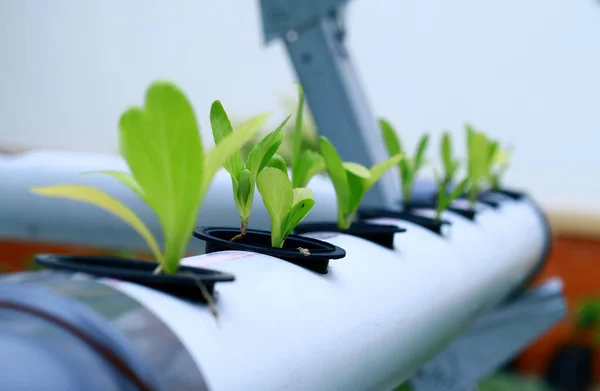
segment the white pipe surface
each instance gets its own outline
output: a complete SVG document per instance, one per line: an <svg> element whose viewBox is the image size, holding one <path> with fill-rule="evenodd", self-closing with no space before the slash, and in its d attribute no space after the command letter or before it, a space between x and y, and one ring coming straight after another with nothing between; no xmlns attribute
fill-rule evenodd
<svg viewBox="0 0 600 391"><path fill-rule="evenodd" d="M522 272L527 270L531 271L541 262L548 239L544 219L534 204L528 199L517 201L506 198L497 210L485 205L478 204L476 219L472 221L453 212L444 212L442 219L452 222L450 226L444 226L442 237L414 224L400 219L386 218L372 219L368 221L387 223L409 228L408 234L418 230L423 238L413 241L422 252L421 242L427 241L429 250L441 252L446 251L456 253L469 272L463 276L464 281L470 279L484 269L488 273L481 276L472 282L479 285L480 294L472 299L478 299L487 304L483 309L491 308L526 279L530 275ZM395 240L396 251L403 252L403 246L409 245L405 239L406 234L397 234ZM418 214L433 218L435 212L427 210L418 210Z"/></svg>
<svg viewBox="0 0 600 391"><path fill-rule="evenodd" d="M454 223L448 236L442 237L406 222L397 223L410 229L395 238L396 250L390 250L362 239L342 234L312 234L346 249L346 258L330 262L330 273L319 275L269 256L235 251L210 254L185 259L183 264L231 272L237 277L235 283L218 285L219 324L213 320L207 310L135 284L106 281L143 303L167 324L183 342L201 370L211 390L219 391L247 389L274 390L391 390L403 382L419 367L431 358L473 321L517 286L538 262L543 250L543 226L526 202L510 202L497 211L486 210L475 226L450 216ZM509 231L518 228L514 233L514 243L510 245Z"/></svg>

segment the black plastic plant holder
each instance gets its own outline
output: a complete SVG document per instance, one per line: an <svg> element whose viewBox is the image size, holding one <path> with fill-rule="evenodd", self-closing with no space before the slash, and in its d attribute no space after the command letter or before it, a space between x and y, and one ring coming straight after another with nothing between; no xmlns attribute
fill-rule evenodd
<svg viewBox="0 0 600 391"><path fill-rule="evenodd" d="M497 197L494 197L494 194L487 192L482 192L478 195L477 200L477 202L488 206L494 209L498 209L501 205L501 200L497 199ZM458 197L458 199L463 200L468 200L469 198L468 194L464 193Z"/></svg>
<svg viewBox="0 0 600 391"><path fill-rule="evenodd" d="M235 280L234 276L230 274L202 268L180 266L178 272L172 275L160 274L152 274L158 265L154 262L105 256L67 255L45 254L35 255L35 263L50 269L72 272L84 273L99 277L111 278L143 285L177 297L197 302L207 302L198 283L201 282L212 297L214 290L214 285L219 282L231 282Z"/></svg>
<svg viewBox="0 0 600 391"><path fill-rule="evenodd" d="M480 194L478 197L477 201L492 208L497 209L501 206L501 202L494 197L493 194ZM464 199L465 199L469 198L465 196Z"/></svg>
<svg viewBox="0 0 600 391"><path fill-rule="evenodd" d="M404 211L410 211L416 209L423 209L436 210L436 199L430 200L413 200L409 202L404 202L400 201L400 205L402 206ZM477 213L474 209L452 206L451 206L446 209L449 211L459 215L469 220L474 221Z"/></svg>
<svg viewBox="0 0 600 391"><path fill-rule="evenodd" d="M489 206L495 209L499 208L501 206L503 197L505 200L506 198L517 201L521 200L527 197L527 193L523 191L514 190L510 189L503 189L491 190L483 190L478 196L477 201L481 203ZM468 194L465 193L458 198L462 199L468 199Z"/></svg>
<svg viewBox="0 0 600 391"><path fill-rule="evenodd" d="M338 227L336 223L328 222L324 222L304 223L295 228L295 234L300 234L312 232L338 232L362 238L390 249L394 249L394 236L398 233L406 232L406 229L394 225L373 223L361 221L353 223L349 229L343 229Z"/></svg>
<svg viewBox="0 0 600 391"><path fill-rule="evenodd" d="M459 215L469 220L474 221L476 217L477 211L474 210L469 208L451 207L449 207L448 210L449 211Z"/></svg>
<svg viewBox="0 0 600 391"><path fill-rule="evenodd" d="M193 234L196 238L206 241L206 253L231 250L254 252L275 257L321 274L327 273L330 260L343 258L346 254L345 250L332 244L312 238L295 235L290 235L286 238L283 248L277 248L271 247L271 233L267 231L249 229L246 234L240 240L230 241L234 237L240 233L239 229L223 227L198 227ZM308 250L308 254L298 250L303 249Z"/></svg>
<svg viewBox="0 0 600 391"><path fill-rule="evenodd" d="M406 202L402 200L399 201L399 205L405 210L420 209L436 209L436 197L429 199L422 199L416 200L414 199L410 201Z"/></svg>
<svg viewBox="0 0 600 391"><path fill-rule="evenodd" d="M504 188L499 188L501 189L494 190L490 190L489 193L494 194L499 194L507 197L514 200L522 200L522 199L527 197L527 193L526 192L517 190Z"/></svg>
<svg viewBox="0 0 600 391"><path fill-rule="evenodd" d="M442 234L442 227L445 225L451 225L451 221L443 220L436 221L435 219L411 213L405 210L400 211L378 208L366 208L358 210L358 215L360 219L389 218L404 220L413 223L441 236Z"/></svg>
<svg viewBox="0 0 600 391"><path fill-rule="evenodd" d="M568 345L560 346L551 360L548 366L546 376L546 380L548 384L558 390L579 391L588 391L593 383L593 367L594 349L586 345L578 345L572 344Z"/></svg>

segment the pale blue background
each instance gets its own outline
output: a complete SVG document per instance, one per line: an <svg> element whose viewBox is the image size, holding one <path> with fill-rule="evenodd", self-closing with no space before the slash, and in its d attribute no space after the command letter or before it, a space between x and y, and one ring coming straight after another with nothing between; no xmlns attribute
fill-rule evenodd
<svg viewBox="0 0 600 391"><path fill-rule="evenodd" d="M354 0L350 5L348 16L350 46L375 112L391 118L407 143L414 144L421 131L455 130L462 151L462 123L469 121L492 134L517 146L514 167L507 179L515 186L527 186L545 207L600 212L600 109L600 3L593 0L507 0L497 1L455 0ZM162 76L174 80L184 88L193 101L206 132L210 101L220 98L231 113L239 117L275 109L281 94L294 94L294 77L281 44L263 48L257 1L241 0L84 1L74 0L4 0L0 4L0 147L52 147L108 152L117 150L116 121L122 110L131 103L139 103L147 83ZM285 114L276 110L273 124Z"/></svg>

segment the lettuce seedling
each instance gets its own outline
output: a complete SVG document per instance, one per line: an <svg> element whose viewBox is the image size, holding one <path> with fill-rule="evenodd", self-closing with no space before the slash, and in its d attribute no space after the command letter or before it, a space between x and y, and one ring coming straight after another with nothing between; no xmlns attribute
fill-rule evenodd
<svg viewBox="0 0 600 391"><path fill-rule="evenodd" d="M418 171L422 168L425 163L425 158L424 154L428 145L429 139L429 134L423 134L418 142L415 154L412 159L407 157L400 159L398 163L402 188L402 200L405 204L410 202L412 197L412 192ZM394 156L401 153L405 154L398 135L388 121L381 119L380 124L382 133L389 155Z"/></svg>
<svg viewBox="0 0 600 391"><path fill-rule="evenodd" d="M293 188L292 184L288 176L287 168L284 163L284 169L278 168L279 164L274 161L284 158L276 157L272 160L275 166L271 166L266 168L259 173L257 180L257 187L262 198L271 220L271 246L277 248L282 248L285 240L293 231L300 222L305 218L312 208L314 204L314 199L312 191L307 188Z"/></svg>
<svg viewBox="0 0 600 391"><path fill-rule="evenodd" d="M231 239L234 241L241 239L247 232L248 222L252 209L254 198L254 194L257 178L260 172L265 168L280 146L284 136L283 129L290 117L287 117L274 131L266 135L262 140L255 144L248 154L247 161L244 162L240 150L236 151L232 156L228 158L224 165L231 177L235 203L239 215L241 219L241 225L240 234ZM216 101L212 105L210 114L213 136L216 145L218 145L230 134L235 133L224 109L220 102Z"/></svg>
<svg viewBox="0 0 600 391"><path fill-rule="evenodd" d="M403 153L397 153L389 159L374 165L370 170L360 164L351 162L343 162L335 148L326 137L321 136L320 145L321 153L325 161L325 165L329 176L334 186L336 192L338 212L338 227L341 229L349 229L363 197L380 178L386 172L399 162L403 157Z"/></svg>
<svg viewBox="0 0 600 391"><path fill-rule="evenodd" d="M451 206L452 202L462 195L467 187L469 181L467 177L459 183L450 193L448 190L448 185L446 177L442 176L435 171L434 170L434 174L438 189L435 220L438 222L441 220L441 214Z"/></svg>
<svg viewBox="0 0 600 391"><path fill-rule="evenodd" d="M460 161L454 158L452 152L452 143L451 136L449 132L445 132L442 134L441 149L441 153L442 161L444 169L444 174L443 181L445 186L448 187L452 183L460 165Z"/></svg>
<svg viewBox="0 0 600 391"><path fill-rule="evenodd" d="M137 194L155 212L161 225L164 238L164 251L161 251L156 239L144 223L132 210L116 199L100 190L85 185L63 185L32 188L32 192L39 195L72 199L93 204L119 217L133 228L146 241L159 265L155 273L175 274L184 255L203 199L216 172L244 143L251 139L268 115L261 115L253 118L244 124L235 132L223 138L213 150L207 153L203 149L199 130L193 110L185 95L172 83L159 81L150 85L146 93L144 107L131 107L122 114L119 123L120 150L131 172L100 171L118 180Z"/></svg>
<svg viewBox="0 0 600 391"><path fill-rule="evenodd" d="M294 188L300 188L305 187L313 176L325 169L325 163L322 156L318 152L308 149L302 150L303 140L303 118L304 96L303 90L300 84L297 84L299 95L295 127L293 135L292 166L292 184Z"/></svg>
<svg viewBox="0 0 600 391"><path fill-rule="evenodd" d="M280 154L276 153L275 153L269 162L268 165L270 167L276 168L282 171L287 173L287 164L284 158Z"/></svg>
<svg viewBox="0 0 600 391"><path fill-rule="evenodd" d="M501 189L501 179L504 174L509 166L510 162L511 150L501 148L498 143L494 142L496 146L495 148L490 147L490 154L489 159L490 159L488 175L488 181L493 191L497 191Z"/></svg>
<svg viewBox="0 0 600 391"><path fill-rule="evenodd" d="M490 151L489 142L485 134L477 131L472 126L468 125L466 126L467 142L467 156L468 162L467 173L469 184L468 197L472 209L474 207L481 189L482 183L486 178L489 171L489 157Z"/></svg>

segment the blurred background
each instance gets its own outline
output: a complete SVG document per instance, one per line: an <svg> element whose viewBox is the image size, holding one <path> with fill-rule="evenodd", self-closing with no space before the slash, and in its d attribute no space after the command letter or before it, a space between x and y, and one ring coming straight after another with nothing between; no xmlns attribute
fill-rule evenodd
<svg viewBox="0 0 600 391"><path fill-rule="evenodd" d="M515 149L506 182L509 186L526 189L542 205L552 224L555 239L551 259L539 279L557 275L563 278L570 306L575 309L584 300L600 294L600 156L598 152L600 121L600 78L596 75L600 67L600 3L592 0L458 1L423 0L417 1L366 0L350 2L347 13L348 44L374 113L388 118L411 149L422 132L430 132L435 139L444 130L453 131L458 155L464 153L464 123L469 122ZM281 41L264 47L257 1L237 0L202 1L197 0L151 1L3 0L0 4L0 154L2 158L33 149L55 149L115 154L118 148L116 126L119 115L130 103L141 103L141 92L156 78L167 78L182 86L194 105L207 143L212 143L208 121L208 109L213 99L221 100L233 118L244 119L259 112L274 111L272 125L292 113L295 102L295 76ZM521 374L544 376L558 348L567 344L586 346L595 351L595 326L576 333L575 314L521 355L512 366ZM8 260L0 266L5 272L27 268L32 255L43 251L82 251L59 243L26 243L0 239L0 249ZM600 361L596 358L594 376L600 382ZM429 155L435 161L437 150Z"/></svg>

